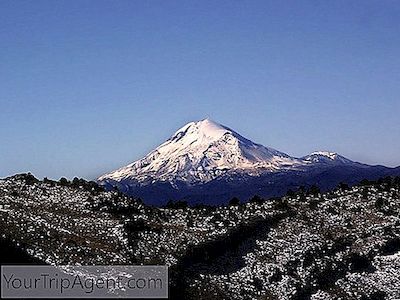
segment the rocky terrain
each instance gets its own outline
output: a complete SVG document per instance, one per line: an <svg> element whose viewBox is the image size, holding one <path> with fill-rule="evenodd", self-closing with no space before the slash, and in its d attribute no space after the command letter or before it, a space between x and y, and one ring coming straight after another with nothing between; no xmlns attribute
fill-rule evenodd
<svg viewBox="0 0 400 300"><path fill-rule="evenodd" d="M27 253L49 264L111 264L116 263L123 264L129 262L129 254L126 235L121 220L109 213L93 209L93 203L113 202L113 193L104 193L89 189L67 187L59 183L50 181L40 182L31 175L17 175L0 181L0 229L2 239L14 241L18 247L25 249ZM124 201L121 197L118 201Z"/></svg>
<svg viewBox="0 0 400 300"><path fill-rule="evenodd" d="M2 245L22 251L34 259L50 264L167 264L170 268L171 299L392 299L400 299L400 178L388 177L375 182L364 181L359 185L350 188L345 184L330 192L320 194L318 187L300 189L280 198L264 199L254 196L248 203L242 204L232 200L229 206L203 206L189 207L183 202L170 203L164 208L147 207L138 199L132 199L116 191L105 191L94 183L81 180L39 181L31 175L23 174L0 180L0 230Z"/></svg>

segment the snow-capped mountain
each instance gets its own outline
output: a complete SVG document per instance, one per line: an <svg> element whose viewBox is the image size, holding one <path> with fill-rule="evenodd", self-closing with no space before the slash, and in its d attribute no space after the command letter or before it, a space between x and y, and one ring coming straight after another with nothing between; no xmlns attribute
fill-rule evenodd
<svg viewBox="0 0 400 300"><path fill-rule="evenodd" d="M208 119L195 122L190 122L178 130L167 140L143 158L117 170L99 177L98 182L109 188L116 187L129 194L138 195L152 202L162 199L162 203L169 198L181 198L190 199L194 197L199 200L218 195L219 199L226 199L232 195L242 194L246 197L251 194L276 195L282 194L289 188L304 184L318 183L323 187L331 187L341 181L362 180L359 176L370 177L370 169L382 175L381 169L354 162L334 152L320 151L315 152L301 158L297 158L269 147L255 143L227 127ZM326 178L327 182L320 182L319 177ZM333 171L334 177L330 176ZM354 172L357 176L352 176Z"/></svg>
<svg viewBox="0 0 400 300"><path fill-rule="evenodd" d="M334 152L324 151L317 151L301 158L303 160L312 163L317 163L343 165L361 165L360 163L354 162Z"/></svg>
<svg viewBox="0 0 400 300"><path fill-rule="evenodd" d="M279 170L283 168L295 168L309 163L289 156L282 152L252 142L229 128L207 119L201 121L188 123L173 134L172 137L141 159L106 175L100 176L99 181L110 179L117 181L131 179L141 183L151 182L155 180L172 182L183 181L188 184L206 183L226 173L243 172L253 175L257 175L263 172Z"/></svg>

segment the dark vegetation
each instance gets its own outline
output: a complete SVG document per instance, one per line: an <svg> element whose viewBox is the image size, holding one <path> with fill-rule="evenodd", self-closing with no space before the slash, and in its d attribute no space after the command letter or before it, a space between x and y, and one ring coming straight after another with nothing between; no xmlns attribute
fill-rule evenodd
<svg viewBox="0 0 400 300"><path fill-rule="evenodd" d="M2 265L42 265L46 263L29 255L26 251L25 246L17 243L6 238L0 237L0 250L1 248L0 263Z"/></svg>
<svg viewBox="0 0 400 300"><path fill-rule="evenodd" d="M77 188L81 188L94 194L97 194L101 192L104 192L105 190L104 188L93 181L87 181L84 179L75 177L72 181L70 181L63 177L57 182L49 180L45 177L44 182L47 182L51 184L58 184L62 186Z"/></svg>
<svg viewBox="0 0 400 300"><path fill-rule="evenodd" d="M219 239L190 248L187 253L172 270L172 277L174 281L172 287L172 295L178 299L193 298L199 291L192 290L189 284L199 273L214 274L228 274L240 268L242 256L246 253L245 247L251 248L254 241L260 237L260 233L267 234L268 228L279 222L280 218L275 220L264 220L240 226L229 234ZM313 267L308 283L304 285L299 285L293 299L309 299L318 289L328 291L334 288L335 282L347 273L370 273L376 271L371 262L377 253L362 254L353 252L343 261L330 261L322 268ZM307 255L303 263L306 267L312 266L313 262L324 257L333 257L336 253L343 252L356 241L347 238L331 236L334 241L332 246ZM373 186L380 190L389 191L393 187L400 187L400 177L387 177L374 181L363 180L360 186ZM260 204L266 201L273 201L275 209L285 211L281 218L290 217L291 209L285 198L264 199L256 195L248 201L252 203ZM308 188L300 187L297 191L289 190L286 197L297 198L301 201L305 201L309 195L316 197L320 196L320 190L315 184ZM387 241L379 251L381 255L390 255L400 251L400 239L396 237ZM219 290L215 288L207 288L202 297L206 299L216 297L227 297L223 290ZM368 295L363 295L361 299L368 299L372 300L385 298L386 292L376 291ZM292 265L287 265L287 272L297 278L296 270L301 265L299 261L292 261ZM387 200L379 198L374 205L380 210L388 205ZM351 189L346 183L340 183L336 190L344 192ZM320 202L325 200L321 197L322 199L310 201L309 205L311 209L315 209ZM241 205L239 198L234 198L229 202L229 206L237 206ZM277 278L277 281L282 276L279 269L271 279ZM255 279L254 286L260 290L261 282ZM367 193L363 193L364 198L368 197Z"/></svg>
<svg viewBox="0 0 400 300"><path fill-rule="evenodd" d="M179 259L177 264L171 268L171 295L173 299L191 299L196 298L196 293L189 284L198 278L199 273L215 275L228 274L243 267L243 256L254 247L256 240L268 235L269 230L286 218L290 218L296 215L296 211L290 204L288 199L298 199L299 203L306 205L312 210L317 209L319 204L330 199L330 193L322 195L317 185L311 185L288 190L285 197L281 197L266 199L255 195L247 201L253 204L260 205L267 201L272 201L273 209L279 212L275 217L268 219L253 219L232 229L228 233L210 241L189 247ZM324 266L317 268L314 262L325 257L332 257L337 253L342 252L354 245L354 240L328 232L325 239L333 241L332 246L322 248L317 251L306 252L304 262L294 260L287 264L287 273L295 278L299 277L297 271L299 267L312 268L312 275L308 279L308 283L297 287L293 299L310 299L311 295L319 289L327 291L333 289L336 281L344 277L347 272L353 273L374 272L375 270L372 264L375 255L391 255L400 251L400 238L395 234L389 232L389 237L376 253L363 254L351 251L342 262L328 260ZM114 191L112 196L108 201L94 203L93 199L89 197L86 201L92 210L104 210L126 221L124 227L128 235L128 241L134 250L139 234L145 231L159 232L163 229L148 223L143 219L125 219L139 212L137 205L142 201L126 196L118 191ZM26 252L23 245L17 245L10 240L0 239L1 263L26 264L41 262L30 257ZM104 188L100 186L95 182L76 178L70 181L65 178L55 181L46 178L42 181L51 186L57 185L86 190L94 196L104 192ZM360 182L362 198L366 199L370 197L367 187L373 186L379 191L390 192L392 188L400 188L400 177L386 177L375 181L365 180ZM387 216L395 213L387 199L377 198L373 204L376 210ZM214 286L206 289L201 299L223 298L228 296ZM165 209L188 209L188 203L183 200L178 201L170 201L165 205ZM15 176L29 185L39 182L32 174L22 174ZM384 299L385 293L380 290L368 295L363 295L361 299L366 300ZM230 200L228 206L243 208L245 204L235 197ZM281 270L277 269L270 281L280 281L283 275ZM190 209L205 209L211 212L217 208L206 205L197 205ZM345 183L340 183L335 191L344 192L351 188ZM336 214L340 213L340 207L329 207L329 213ZM255 280L254 285L255 289L261 290L262 282ZM146 207L146 213L151 214L155 213L155 208ZM132 256L132 264L142 263ZM13 191L13 196L18 196L18 191ZM163 261L153 261L161 265ZM308 196L314 196L311 201Z"/></svg>
<svg viewBox="0 0 400 300"><path fill-rule="evenodd" d="M171 287L171 295L173 299L194 299L196 296L189 286L191 281L198 278L200 272L210 274L228 274L239 269L244 265L243 256L250 250L254 248L257 239L267 235L270 228L274 226L282 219L295 212L288 211L280 214L272 218L265 219L261 218L252 220L235 228L225 235L220 238L198 245L190 246L183 257L179 260L178 264L171 268L170 273L172 278ZM219 291L220 297L223 291Z"/></svg>
<svg viewBox="0 0 400 300"><path fill-rule="evenodd" d="M174 200L169 200L164 207L166 208L173 209L183 209L188 207L188 202L183 200L173 201Z"/></svg>

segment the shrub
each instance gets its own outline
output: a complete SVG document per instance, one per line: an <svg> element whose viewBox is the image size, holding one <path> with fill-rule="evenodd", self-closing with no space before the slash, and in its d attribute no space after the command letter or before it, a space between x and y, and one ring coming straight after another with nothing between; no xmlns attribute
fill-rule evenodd
<svg viewBox="0 0 400 300"><path fill-rule="evenodd" d="M386 297L386 293L382 291L378 291L371 293L369 296L365 295L364 295L359 299L362 300L384 300Z"/></svg>
<svg viewBox="0 0 400 300"><path fill-rule="evenodd" d="M348 262L350 271L355 272L363 272L365 271L370 272L374 270L374 268L372 265L371 261L368 257L364 256L361 255L357 253L353 253L349 258Z"/></svg>
<svg viewBox="0 0 400 300"><path fill-rule="evenodd" d="M381 210L386 203L386 201L381 197L379 197L375 202L375 207L379 210Z"/></svg>
<svg viewBox="0 0 400 300"><path fill-rule="evenodd" d="M392 255L400 251L400 238L395 238L386 242L384 246L381 249L381 254L384 255Z"/></svg>

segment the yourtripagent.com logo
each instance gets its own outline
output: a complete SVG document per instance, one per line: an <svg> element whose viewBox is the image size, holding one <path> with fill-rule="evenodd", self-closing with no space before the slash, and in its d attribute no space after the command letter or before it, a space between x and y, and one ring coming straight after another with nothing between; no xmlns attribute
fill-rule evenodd
<svg viewBox="0 0 400 300"><path fill-rule="evenodd" d="M168 298L168 270L166 266L56 266L1 266L1 297L4 298Z"/></svg>

